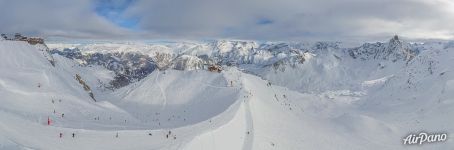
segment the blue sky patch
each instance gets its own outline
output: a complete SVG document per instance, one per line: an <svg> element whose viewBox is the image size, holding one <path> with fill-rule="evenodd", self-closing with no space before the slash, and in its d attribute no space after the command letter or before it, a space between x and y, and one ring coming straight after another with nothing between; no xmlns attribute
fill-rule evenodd
<svg viewBox="0 0 454 150"><path fill-rule="evenodd" d="M137 29L137 25L139 21L139 17L132 17L128 16L128 17L124 16L124 11L136 1L137 0L97 0L94 2L95 8L95 12L99 15L105 18L115 24L121 27L131 29Z"/></svg>

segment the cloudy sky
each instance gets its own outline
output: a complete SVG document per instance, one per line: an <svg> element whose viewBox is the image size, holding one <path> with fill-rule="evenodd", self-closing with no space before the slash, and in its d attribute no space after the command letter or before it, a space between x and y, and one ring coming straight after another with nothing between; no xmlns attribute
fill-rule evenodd
<svg viewBox="0 0 454 150"><path fill-rule="evenodd" d="M388 38L395 34L411 38L427 39L431 38L442 39L454 39L454 0L0 0L0 33L13 33L18 32L31 35L83 39L215 39L219 38L261 40L371 40Z"/></svg>

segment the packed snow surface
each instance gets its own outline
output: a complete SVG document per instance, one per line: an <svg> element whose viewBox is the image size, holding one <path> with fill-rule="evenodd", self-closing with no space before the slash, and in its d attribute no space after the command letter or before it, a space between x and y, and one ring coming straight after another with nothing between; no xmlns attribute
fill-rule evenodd
<svg viewBox="0 0 454 150"><path fill-rule="evenodd" d="M251 149L260 150L273 149L292 150L313 149L321 150L344 149L354 150L375 149L448 149L454 147L454 142L450 136L454 134L454 122L451 118L454 114L454 48L452 44L439 42L410 45L394 37L387 43L373 43L350 49L327 43L260 44L252 41L218 41L206 43L139 44L135 43L119 44L53 44L48 46L52 49L78 48L84 53L138 52L155 58L156 52L169 53L174 67L167 69L156 69L145 77L118 88L105 88L118 74L100 65L81 65L81 60L50 54L45 45L32 46L24 42L0 41L0 149L72 150L89 149L99 150L152 149L216 150ZM422 132L449 134L447 141L420 145L403 145L403 138L410 134ZM210 58L224 69L220 72L211 72L192 64L208 63L201 56Z"/></svg>

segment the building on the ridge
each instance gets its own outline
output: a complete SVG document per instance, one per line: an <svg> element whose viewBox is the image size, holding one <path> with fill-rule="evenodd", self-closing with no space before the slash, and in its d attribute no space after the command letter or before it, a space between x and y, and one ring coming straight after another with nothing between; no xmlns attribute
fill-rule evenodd
<svg viewBox="0 0 454 150"><path fill-rule="evenodd" d="M210 65L208 68L208 70L212 72L216 72L220 73L222 71L222 67L218 65Z"/></svg>
<svg viewBox="0 0 454 150"><path fill-rule="evenodd" d="M23 36L19 33L15 33L13 39L9 38L8 37L6 34L1 34L1 37L6 40L20 41L24 41L27 42L32 45L40 44L44 44L44 39L39 37L29 37Z"/></svg>
<svg viewBox="0 0 454 150"><path fill-rule="evenodd" d="M44 44L44 39L37 37L30 37L29 39L28 37L26 41L30 44L33 45L40 44Z"/></svg>
<svg viewBox="0 0 454 150"><path fill-rule="evenodd" d="M28 38L23 36L19 33L15 33L14 38L14 40L19 41L24 41Z"/></svg>

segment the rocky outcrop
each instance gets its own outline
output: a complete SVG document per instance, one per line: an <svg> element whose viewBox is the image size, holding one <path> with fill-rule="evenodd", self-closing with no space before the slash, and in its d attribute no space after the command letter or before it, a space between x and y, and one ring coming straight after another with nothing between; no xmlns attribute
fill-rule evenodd
<svg viewBox="0 0 454 150"><path fill-rule="evenodd" d="M283 72L291 68L298 68L304 64L320 66L322 68L330 68L350 57L361 60L370 60L411 61L418 53L417 48L401 40L398 36L395 36L386 43L367 43L355 48L340 48L338 42L295 43L271 42L263 43L259 44L252 41L235 41L221 40L202 43L181 43L174 47L167 45L159 45L160 49L148 54L142 54L140 48L135 52L129 50L125 52L121 51L117 51L111 52L107 51L95 52L91 51L83 53L77 48L58 50L53 50L52 53L61 55L73 59L78 59L82 65L101 65L117 74L109 84L114 88L119 88L144 78L156 69L163 70L169 69L184 70L206 70L216 72L220 72L224 66L236 66L252 73L251 68L258 70L261 68L268 68L276 72ZM324 64L319 61L312 63L310 60L318 55L322 56L317 59L326 59L328 63ZM161 51L162 47L170 50Z"/></svg>
<svg viewBox="0 0 454 150"><path fill-rule="evenodd" d="M366 60L370 59L385 60L390 60L394 62L399 61L397 60L409 61L415 57L418 53L418 50L415 50L411 48L409 44L399 39L400 38L396 35L387 43L379 43L381 42L373 43L366 43L359 47L350 49L348 51L351 57L358 59Z"/></svg>
<svg viewBox="0 0 454 150"><path fill-rule="evenodd" d="M80 84L84 87L83 88L96 103L96 100L93 93L91 89L85 82L78 73L77 75L76 73L75 78L79 83Z"/></svg>
<svg viewBox="0 0 454 150"><path fill-rule="evenodd" d="M44 39L39 37L28 37L21 35L23 34L17 33L14 36L14 38L7 38L9 37L5 34L1 34L2 39L6 40L23 41L27 42L32 45L40 44L44 44Z"/></svg>
<svg viewBox="0 0 454 150"><path fill-rule="evenodd" d="M210 65L208 68L209 71L214 72L220 73L222 71L222 67L218 65Z"/></svg>
<svg viewBox="0 0 454 150"><path fill-rule="evenodd" d="M145 55L138 53L127 52L103 53L93 53L83 54L79 49L76 48L72 49L65 49L61 51L59 50L52 50L51 53L58 54L71 59L75 59L80 60L81 64L85 66L92 65L99 65L104 67L111 71L115 72L116 76L115 75L114 80L109 83L113 86L111 87L117 88L125 86L132 82L140 80L144 78L149 74L154 71L157 67L152 58L147 55Z"/></svg>
<svg viewBox="0 0 454 150"><path fill-rule="evenodd" d="M175 59L173 63L173 68L177 70L196 70L203 69L204 65L205 65L202 59L199 58L195 56L185 55L184 55Z"/></svg>
<svg viewBox="0 0 454 150"><path fill-rule="evenodd" d="M156 65L160 70L164 70L168 68L171 63L173 58L175 57L171 55L173 54L166 53L156 52L154 56L153 58L152 56L153 63L154 61Z"/></svg>

